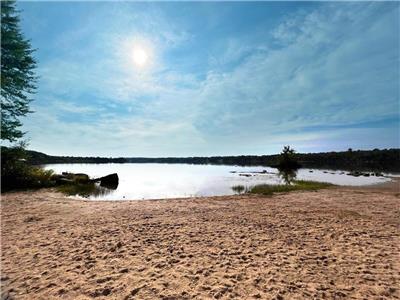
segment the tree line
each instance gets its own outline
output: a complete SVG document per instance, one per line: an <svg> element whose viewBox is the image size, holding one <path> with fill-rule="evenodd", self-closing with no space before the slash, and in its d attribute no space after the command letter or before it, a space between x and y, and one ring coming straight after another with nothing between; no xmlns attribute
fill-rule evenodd
<svg viewBox="0 0 400 300"><path fill-rule="evenodd" d="M279 167L281 163L282 154L268 155L212 156L210 157L161 157L157 158L135 157L121 157L117 158L97 157L50 156L40 152L32 151L27 151L29 163L34 165L64 163L137 163L196 164L227 165L250 166L260 166ZM334 152L312 153L291 153L292 159L299 165L297 167L337 169L348 170L400 172L400 149L376 149L372 150L365 150Z"/></svg>

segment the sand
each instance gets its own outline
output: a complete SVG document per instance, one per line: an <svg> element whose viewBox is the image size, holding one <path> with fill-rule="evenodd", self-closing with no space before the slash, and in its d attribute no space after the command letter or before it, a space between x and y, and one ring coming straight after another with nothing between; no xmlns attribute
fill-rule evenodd
<svg viewBox="0 0 400 300"><path fill-rule="evenodd" d="M296 192L269 197L249 196L234 196L148 201L100 202L73 200L51 190L3 194L1 202L2 216L1 222L2 236L1 242L2 258L1 282L3 299L244 299L399 299L400 260L399 253L400 194L397 186L393 189L374 189L332 188L315 192Z"/></svg>

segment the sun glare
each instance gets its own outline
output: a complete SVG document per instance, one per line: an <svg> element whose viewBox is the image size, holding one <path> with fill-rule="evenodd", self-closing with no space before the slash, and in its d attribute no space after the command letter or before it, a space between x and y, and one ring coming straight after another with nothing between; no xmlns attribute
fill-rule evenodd
<svg viewBox="0 0 400 300"><path fill-rule="evenodd" d="M148 62L148 53L142 48L138 47L133 49L133 61L136 66L141 67L145 66Z"/></svg>

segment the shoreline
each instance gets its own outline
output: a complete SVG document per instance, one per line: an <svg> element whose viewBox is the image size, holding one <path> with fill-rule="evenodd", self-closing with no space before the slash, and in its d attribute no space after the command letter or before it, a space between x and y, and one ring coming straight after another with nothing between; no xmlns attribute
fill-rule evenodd
<svg viewBox="0 0 400 300"><path fill-rule="evenodd" d="M348 189L359 190L373 191L380 192L385 192L400 193L400 177L387 176L392 180L385 182L372 184L360 186L335 186L338 188Z"/></svg>
<svg viewBox="0 0 400 300"><path fill-rule="evenodd" d="M359 186L343 185L334 185L331 187L323 188L326 189L338 189L361 190L365 190L381 192L396 192L400 193L400 177L389 177L391 181L384 182ZM64 196L69 199L72 199L76 201L103 202L109 202L116 203L114 202L145 201L157 201L180 200L189 200L213 198L219 198L241 196L252 196L263 197L256 194L233 194L231 195L225 195L205 196L187 197L165 198L143 199L122 199L112 200L90 199L85 199L84 197L70 196ZM55 193L60 193L53 188L51 188Z"/></svg>
<svg viewBox="0 0 400 300"><path fill-rule="evenodd" d="M114 201L72 200L59 193L46 189L34 192L18 192L2 194L1 202L2 258L2 296L17 299L258 299L349 299L400 299L398 286L400 282L398 256L400 241L400 195L387 187L383 190L335 187L316 191L302 191L263 197L256 195L244 195L167 199Z"/></svg>

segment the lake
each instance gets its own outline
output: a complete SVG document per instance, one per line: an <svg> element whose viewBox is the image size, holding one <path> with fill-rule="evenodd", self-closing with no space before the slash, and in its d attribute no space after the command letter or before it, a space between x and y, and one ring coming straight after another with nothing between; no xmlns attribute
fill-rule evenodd
<svg viewBox="0 0 400 300"><path fill-rule="evenodd" d="M241 185L248 187L259 184L283 184L284 182L277 169L265 167L249 167L218 165L161 164L128 164L54 164L43 166L47 169L52 169L57 173L67 172L78 173L85 173L92 177L100 177L113 173L117 173L119 177L119 184L116 190L107 190L99 195L93 195L87 198L97 200L128 200L174 198L201 196L210 196L231 195L236 193L232 190L233 186ZM296 178L300 179L327 182L339 185L359 186L380 183L391 180L389 178L372 176L368 177L361 176L357 177L347 175L348 172L316 169L298 169Z"/></svg>

